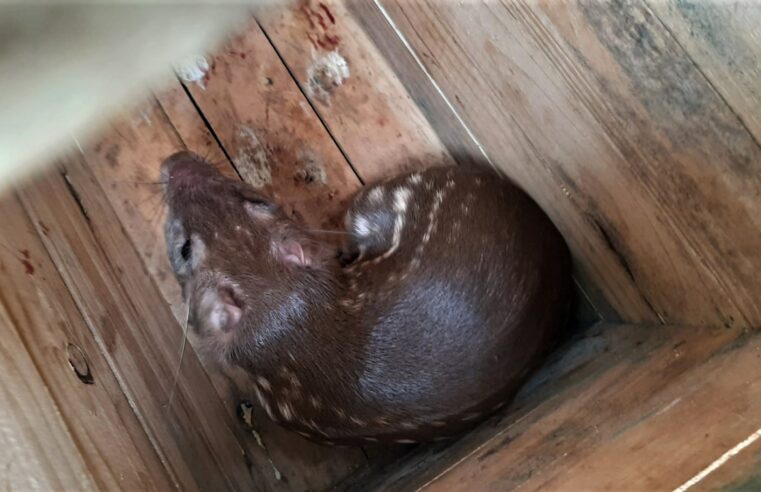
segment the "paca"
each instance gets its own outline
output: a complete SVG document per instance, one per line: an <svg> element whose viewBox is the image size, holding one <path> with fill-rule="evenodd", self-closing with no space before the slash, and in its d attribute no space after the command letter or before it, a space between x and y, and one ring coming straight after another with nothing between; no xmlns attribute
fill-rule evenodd
<svg viewBox="0 0 761 492"><path fill-rule="evenodd" d="M166 240L170 261L189 305L191 327L201 355L248 372L259 402L273 420L309 438L325 443L412 442L447 438L470 428L510 400L529 373L556 342L569 310L572 290L569 252L562 237L542 210L519 188L488 170L446 166L404 175L363 188L351 202L345 218L347 242L339 255L334 247L285 215L276 203L241 181L225 178L195 154L183 151L166 158L161 170L168 210Z"/></svg>

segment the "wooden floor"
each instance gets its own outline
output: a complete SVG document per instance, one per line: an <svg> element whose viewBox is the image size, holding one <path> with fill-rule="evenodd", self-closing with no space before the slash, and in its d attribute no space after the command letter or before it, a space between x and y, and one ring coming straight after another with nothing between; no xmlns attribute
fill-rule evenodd
<svg viewBox="0 0 761 492"><path fill-rule="evenodd" d="M379 2L309 2L255 13L247 29L206 60L209 69L201 80L178 80L120 114L94 141L75 141L49 173L0 199L0 471L0 484L9 490L50 489L324 490L328 488L402 490L424 487L446 490L672 490L709 469L699 486L750 489L759 483L761 408L761 342L756 329L761 323L761 201L761 75L757 25L761 25L761 8L672 2L626 2L601 6L571 2L456 3L383 0ZM205 369L192 351L186 352L170 406L186 311L166 258L162 236L163 210L157 181L160 160L183 147L206 156L224 172L261 187L313 227L334 228L347 198L363 184L406 169L486 160L527 189L553 217L574 251L584 327L529 384L515 405L454 444L420 448L335 449L315 445L270 423L256 406L249 416L247 387L238 379Z"/></svg>

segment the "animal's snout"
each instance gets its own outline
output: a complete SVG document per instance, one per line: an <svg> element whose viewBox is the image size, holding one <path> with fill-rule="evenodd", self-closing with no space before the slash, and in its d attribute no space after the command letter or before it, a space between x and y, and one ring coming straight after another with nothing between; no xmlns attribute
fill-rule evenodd
<svg viewBox="0 0 761 492"><path fill-rule="evenodd" d="M189 151L184 150L175 153L165 159L161 164L160 175L161 182L166 186L170 187L183 186L191 186L212 177L216 176L218 173L211 165L207 163L198 155Z"/></svg>

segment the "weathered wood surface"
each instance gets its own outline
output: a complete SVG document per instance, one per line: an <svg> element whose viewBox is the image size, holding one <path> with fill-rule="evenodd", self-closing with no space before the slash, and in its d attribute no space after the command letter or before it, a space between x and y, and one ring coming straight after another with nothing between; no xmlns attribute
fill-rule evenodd
<svg viewBox="0 0 761 492"><path fill-rule="evenodd" d="M634 322L684 323L700 325L759 326L761 310L755 300L761 291L759 205L761 148L741 120L659 19L641 1L606 4L575 2L523 2L468 4L383 0L382 5L495 164L526 188L550 214L571 244L584 284L596 285L623 319Z"/></svg>
<svg viewBox="0 0 761 492"><path fill-rule="evenodd" d="M706 470L693 478L698 481L693 489L697 491L720 490L728 492L752 492L761 490L761 435L755 441L740 449L744 442L739 443L720 456L716 456L716 461L703 470Z"/></svg>
<svg viewBox="0 0 761 492"><path fill-rule="evenodd" d="M0 303L0 326L2 333L0 340L0 367L4 376L0 388L0 439L2 443L0 457L2 461L4 486L6 490L30 489L34 488L96 490L95 480L88 469L85 459L78 450L42 378L18 334L18 329L4 305Z"/></svg>
<svg viewBox="0 0 761 492"><path fill-rule="evenodd" d="M13 195L0 199L4 219L0 224L0 303L3 311L2 339L15 347L5 351L2 359L14 365L3 370L2 382L4 389L0 407L14 414L13 419L4 418L3 451L10 454L0 459L6 468L2 480L10 491L32 487L35 476L39 486L49 488L75 488L165 490L174 486L113 373L94 335L90 332L23 209ZM13 420L27 437L14 441L10 435ZM19 450L27 445L44 449L40 456L30 456ZM55 470L60 466L69 467L66 473L79 474L74 482L64 478ZM72 451L60 439L71 440ZM44 465L41 470L33 471L27 467ZM47 481L57 477L63 481L56 483ZM26 357L34 365L26 368Z"/></svg>
<svg viewBox="0 0 761 492"><path fill-rule="evenodd" d="M376 490L461 490L674 490L761 427L761 335L746 335L736 329L711 329L663 326L602 325L594 328L589 335L564 350L566 357L538 374L503 417L493 419L449 448L421 455L373 485ZM728 472L722 485L747 477L737 474L731 460L721 472ZM752 464L759 450L747 449L747 460ZM719 474L708 476L718 482Z"/></svg>
<svg viewBox="0 0 761 492"><path fill-rule="evenodd" d="M301 217L313 227L335 227L344 218L337 215L344 210L346 200L360 185L359 180L307 101L253 18L245 33L235 37L219 52L209 58L210 69L202 87L197 84L188 85L188 89L243 179L280 200L288 212Z"/></svg>
<svg viewBox="0 0 761 492"><path fill-rule="evenodd" d="M345 1L344 5L355 25L359 26L373 45L373 51L382 55L384 59L427 120L449 153L459 162L466 162L474 158L481 159L485 156L477 143L468 133L456 113L439 91L434 81L416 57L416 53L407 48L403 40L389 23L383 12L373 2Z"/></svg>
<svg viewBox="0 0 761 492"><path fill-rule="evenodd" d="M754 136L757 141L761 140L761 62L761 5L757 2L705 2L697 0L687 1L660 1L646 0L649 6L683 49L697 65L701 72Z"/></svg>
<svg viewBox="0 0 761 492"><path fill-rule="evenodd" d="M452 164L452 158L420 110L377 48L347 9L347 1L300 1L289 8L263 8L257 15L260 24L332 136L338 143L356 172L364 182L373 182L403 171L434 165Z"/></svg>

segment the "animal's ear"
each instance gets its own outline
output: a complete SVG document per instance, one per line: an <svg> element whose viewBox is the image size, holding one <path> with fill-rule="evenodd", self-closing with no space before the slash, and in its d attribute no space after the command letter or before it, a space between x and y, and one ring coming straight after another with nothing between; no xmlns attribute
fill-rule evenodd
<svg viewBox="0 0 761 492"><path fill-rule="evenodd" d="M290 238L285 238L283 239L277 240L276 249L276 253L281 261L294 264L301 266L306 266L311 265L312 261L311 255L298 240Z"/></svg>
<svg viewBox="0 0 761 492"><path fill-rule="evenodd" d="M231 285L224 283L220 283L205 297L204 301L208 318L207 320L211 329L227 332L235 328L240 321L242 314L242 307L238 301Z"/></svg>

